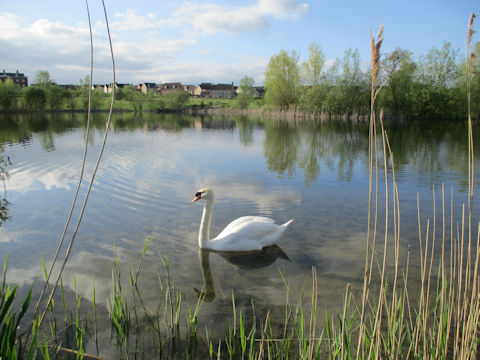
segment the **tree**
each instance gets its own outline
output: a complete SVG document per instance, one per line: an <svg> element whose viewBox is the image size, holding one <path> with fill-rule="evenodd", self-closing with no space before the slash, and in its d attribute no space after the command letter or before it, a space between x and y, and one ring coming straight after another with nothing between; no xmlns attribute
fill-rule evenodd
<svg viewBox="0 0 480 360"><path fill-rule="evenodd" d="M453 48L451 42L444 42L442 49L433 48L420 60L420 78L421 82L436 88L444 87L444 88L453 86L457 77L457 73L458 69L457 64L458 51Z"/></svg>
<svg viewBox="0 0 480 360"><path fill-rule="evenodd" d="M459 111L455 108L456 102L451 102L452 96L455 91L454 87L457 83L458 74L457 59L458 51L454 50L450 42L444 42L442 49L433 48L423 57L420 60L418 68L418 81L412 90L411 97L413 112L417 117L424 118L449 118Z"/></svg>
<svg viewBox="0 0 480 360"><path fill-rule="evenodd" d="M247 108L252 101L253 101L254 93L254 89L253 87L254 83L254 79L250 77L246 76L244 76L241 80L239 86L239 93L237 96L237 103L240 108Z"/></svg>
<svg viewBox="0 0 480 360"><path fill-rule="evenodd" d="M168 92L164 97L166 104L167 108L171 109L172 110L178 110L182 108L189 100L189 94L182 90L178 90L180 91L176 91Z"/></svg>
<svg viewBox="0 0 480 360"><path fill-rule="evenodd" d="M69 94L67 90L60 87L61 86L55 85L51 85L46 88L47 103L48 103L51 110L56 110L60 109L65 100L68 98Z"/></svg>
<svg viewBox="0 0 480 360"><path fill-rule="evenodd" d="M363 110L368 109L369 105L369 86L365 74L362 72L360 64L360 55L358 49L353 50L350 48L345 51L343 60L342 61L342 68L343 72L338 84L340 93L340 111L349 114L358 113Z"/></svg>
<svg viewBox="0 0 480 360"><path fill-rule="evenodd" d="M126 86L124 89L125 98L131 102L135 112L137 112L141 113L146 100L147 100L147 95L144 94L133 86Z"/></svg>
<svg viewBox="0 0 480 360"><path fill-rule="evenodd" d="M398 115L402 114L407 115L410 111L410 102L409 95L413 85L416 66L412 59L412 52L398 48L389 54L386 54L384 59L382 62L382 68L385 74L386 86L383 92L387 94L384 101L387 108L390 108L394 115Z"/></svg>
<svg viewBox="0 0 480 360"><path fill-rule="evenodd" d="M17 101L20 91L19 87L15 84L11 78L8 78L4 83L0 81L0 103L1 107L5 110L9 110L13 109L16 105Z"/></svg>
<svg viewBox="0 0 480 360"><path fill-rule="evenodd" d="M36 73L35 81L36 85L45 87L51 85L52 83L49 72L45 70L41 70Z"/></svg>
<svg viewBox="0 0 480 360"><path fill-rule="evenodd" d="M301 67L303 82L307 85L313 86L317 86L323 83L325 78L324 69L325 59L325 55L324 55L320 45L314 42L309 45L309 57L308 61L304 62Z"/></svg>
<svg viewBox="0 0 480 360"><path fill-rule="evenodd" d="M301 102L304 107L305 108L310 111L314 111L323 104L327 91L326 76L324 69L325 57L322 51L321 46L316 43L312 43L309 47L309 56L308 61L303 62L301 66L301 73L302 83L307 86L303 90L301 96Z"/></svg>
<svg viewBox="0 0 480 360"><path fill-rule="evenodd" d="M46 92L43 88L34 86L30 86L23 90L23 95L26 106L28 109L43 110L45 107L47 101Z"/></svg>
<svg viewBox="0 0 480 360"><path fill-rule="evenodd" d="M292 105L297 103L299 94L300 81L298 61L298 57L295 51L293 51L289 54L283 50L279 54L271 57L265 73L265 84L266 92L265 99L267 104L273 105L285 109Z"/></svg>
<svg viewBox="0 0 480 360"><path fill-rule="evenodd" d="M471 102L471 107L472 117L477 118L475 119L480 119L480 42L476 42L475 47L474 56L472 60L472 69L471 69L473 76L471 83L471 95L472 93Z"/></svg>

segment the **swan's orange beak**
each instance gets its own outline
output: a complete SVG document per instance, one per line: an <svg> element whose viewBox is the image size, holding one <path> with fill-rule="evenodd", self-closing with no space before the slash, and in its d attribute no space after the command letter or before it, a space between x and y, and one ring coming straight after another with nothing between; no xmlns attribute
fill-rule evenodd
<svg viewBox="0 0 480 360"><path fill-rule="evenodd" d="M200 196L196 196L192 199L192 203L197 201L201 199L201 197Z"/></svg>

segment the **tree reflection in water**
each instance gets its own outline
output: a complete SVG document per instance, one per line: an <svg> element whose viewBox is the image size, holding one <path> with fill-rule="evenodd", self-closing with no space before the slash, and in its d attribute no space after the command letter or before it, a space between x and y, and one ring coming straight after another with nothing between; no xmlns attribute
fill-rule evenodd
<svg viewBox="0 0 480 360"><path fill-rule="evenodd" d="M0 195L0 228L4 222L10 218L8 215L8 210L11 203L5 198L6 192L6 181L9 176L7 168L8 166L12 165L12 163L9 156L6 157L0 156L0 179L3 183L4 191L4 196Z"/></svg>
<svg viewBox="0 0 480 360"><path fill-rule="evenodd" d="M10 203L7 199L0 196L0 228L4 222L10 219L10 216L8 215L8 211L10 204Z"/></svg>

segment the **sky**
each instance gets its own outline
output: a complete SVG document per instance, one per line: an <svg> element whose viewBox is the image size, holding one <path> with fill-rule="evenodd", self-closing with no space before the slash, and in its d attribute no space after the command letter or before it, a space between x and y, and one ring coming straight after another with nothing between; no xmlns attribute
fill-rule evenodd
<svg viewBox="0 0 480 360"><path fill-rule="evenodd" d="M416 60L433 48L441 48L446 40L462 54L466 53L467 24L472 11L480 17L480 0L405 0L401 1L381 0L177 0L105 0L105 4L113 47L117 83L178 82L195 85L204 82L238 84L244 76L251 76L257 85L263 85L265 71L270 58L282 50L298 52L300 62L307 60L309 45L314 42L320 45L328 64L342 58L348 48L359 50L363 67L367 69L370 58L370 30L375 34L384 23L384 40L381 51L384 55L398 48L411 50ZM77 84L90 73L90 36L86 1L34 0L2 0L0 8L0 71L24 73L32 84L38 71L46 69L57 84ZM100 84L113 82L112 63L103 5L100 0L88 0L92 27L94 68L93 83ZM475 30L480 31L480 18L476 18ZM476 33L473 41L480 41L480 34Z"/></svg>

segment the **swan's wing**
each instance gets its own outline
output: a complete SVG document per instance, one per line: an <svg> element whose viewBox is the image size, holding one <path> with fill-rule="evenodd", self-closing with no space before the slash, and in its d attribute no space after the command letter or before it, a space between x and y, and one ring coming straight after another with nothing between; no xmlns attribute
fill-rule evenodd
<svg viewBox="0 0 480 360"><path fill-rule="evenodd" d="M244 217L247 219L238 219L225 228L215 239L211 240L211 247L216 250L235 251L260 250L265 246L273 244L282 234L287 227L276 225L272 219L260 217Z"/></svg>
<svg viewBox="0 0 480 360"><path fill-rule="evenodd" d="M254 222L266 223L275 224L274 220L266 217L252 216L244 216L239 218L238 218L225 227L223 231L216 237L218 238L222 237L222 238L226 236L232 232L235 232L239 230L242 226L243 225L247 223Z"/></svg>

